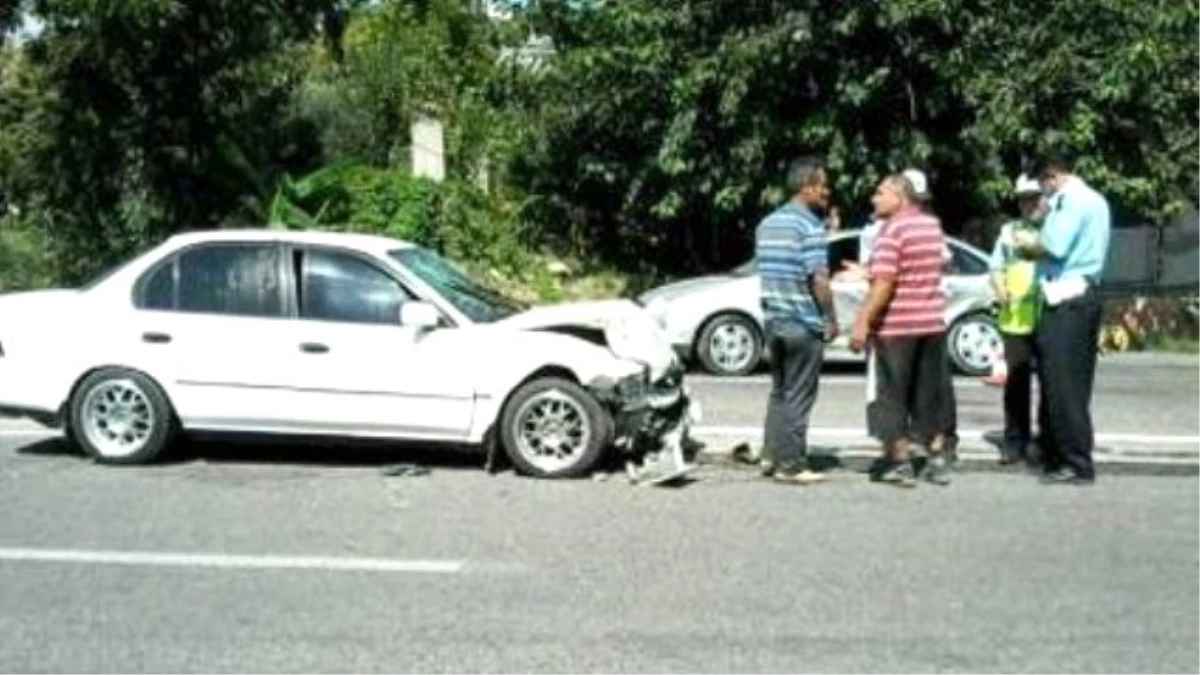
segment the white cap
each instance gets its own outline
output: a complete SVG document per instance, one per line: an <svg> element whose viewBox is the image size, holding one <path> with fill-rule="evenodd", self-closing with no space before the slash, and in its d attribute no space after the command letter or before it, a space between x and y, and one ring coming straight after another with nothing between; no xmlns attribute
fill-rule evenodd
<svg viewBox="0 0 1200 675"><path fill-rule="evenodd" d="M921 198L929 198L928 181L924 172L914 168L904 169L902 174L911 184L917 196Z"/></svg>
<svg viewBox="0 0 1200 675"><path fill-rule="evenodd" d="M1040 183L1026 174L1021 174L1018 178L1015 184L1015 194L1020 195L1024 195L1036 193L1041 193L1041 188Z"/></svg>

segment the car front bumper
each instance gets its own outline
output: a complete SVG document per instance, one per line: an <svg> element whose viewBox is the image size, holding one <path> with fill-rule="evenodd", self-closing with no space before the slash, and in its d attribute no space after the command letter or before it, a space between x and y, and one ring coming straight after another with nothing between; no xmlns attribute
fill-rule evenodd
<svg viewBox="0 0 1200 675"><path fill-rule="evenodd" d="M650 385L644 393L611 398L610 408L613 414L615 446L625 455L626 467L632 482L655 484L672 481L691 471L695 467L690 464L699 446L690 436L692 426L701 420L702 410L682 382L683 373L681 368Z"/></svg>

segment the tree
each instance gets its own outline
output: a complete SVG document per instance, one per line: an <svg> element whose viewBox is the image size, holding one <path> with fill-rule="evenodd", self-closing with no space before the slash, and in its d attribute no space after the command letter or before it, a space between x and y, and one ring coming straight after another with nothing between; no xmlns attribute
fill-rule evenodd
<svg viewBox="0 0 1200 675"><path fill-rule="evenodd" d="M838 201L857 218L864 217L870 191L883 174L916 165L930 173L939 211L951 232L995 215L1005 202L1013 179L1033 151L1063 145L1084 155L1081 170L1132 216L1160 219L1196 195L1196 7L1167 0L1065 0L1050 5L992 0L891 0L850 2L698 0L630 0L571 11L561 2L542 2L536 20L561 48L555 66L539 83L545 93L531 108L532 126L513 171L527 191L540 196L540 220L620 261L647 257L679 271L728 266L747 257L752 226L780 199L779 180L788 158L807 151L826 155L835 178Z"/></svg>
<svg viewBox="0 0 1200 675"><path fill-rule="evenodd" d="M25 46L29 68L36 69L46 95L45 103L29 113L48 140L32 157L33 181L25 200L38 203L66 279L77 279L176 230L258 219L273 191L275 174L311 163L316 153L312 132L286 114L292 90L299 77L294 47L315 34L320 14L332 6L331 0L244 2L237 0L75 0L34 1L30 11L45 24L44 32Z"/></svg>

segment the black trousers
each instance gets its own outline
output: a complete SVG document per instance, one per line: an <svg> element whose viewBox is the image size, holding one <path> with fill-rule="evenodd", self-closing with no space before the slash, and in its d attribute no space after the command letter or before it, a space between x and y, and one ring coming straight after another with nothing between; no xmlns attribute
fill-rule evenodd
<svg viewBox="0 0 1200 675"><path fill-rule="evenodd" d="M1009 450L1019 453L1024 453L1033 439L1031 414L1032 386L1036 348L1034 335L1015 335L1005 334L1004 339L1004 353L1008 372L1004 390L1005 430L1005 443ZM1044 404L1045 398L1043 394L1039 408L1039 428L1044 429Z"/></svg>
<svg viewBox="0 0 1200 675"><path fill-rule="evenodd" d="M1035 357L1041 393L1046 403L1041 437L1044 464L1047 470L1054 471L1066 467L1082 478L1095 478L1093 462L1094 434L1091 407L1098 347L1097 342L1101 318L1101 305L1093 287L1082 296L1044 308L1036 335Z"/></svg>
<svg viewBox="0 0 1200 675"><path fill-rule="evenodd" d="M763 458L785 472L799 471L807 467L807 434L811 412L816 402L824 348L823 340L809 328L797 322L769 320L765 331L770 357L770 369L772 381L765 424Z"/></svg>

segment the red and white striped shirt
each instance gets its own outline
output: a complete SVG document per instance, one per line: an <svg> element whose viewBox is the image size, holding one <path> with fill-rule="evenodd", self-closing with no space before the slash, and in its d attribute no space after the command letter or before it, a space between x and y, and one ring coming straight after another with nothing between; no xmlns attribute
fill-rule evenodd
<svg viewBox="0 0 1200 675"><path fill-rule="evenodd" d="M917 336L941 333L945 330L945 299L941 290L945 237L938 217L914 209L908 209L893 216L881 228L873 248L869 269L870 279L890 278L895 280L895 291L892 299L884 311L876 333L881 337Z"/></svg>

